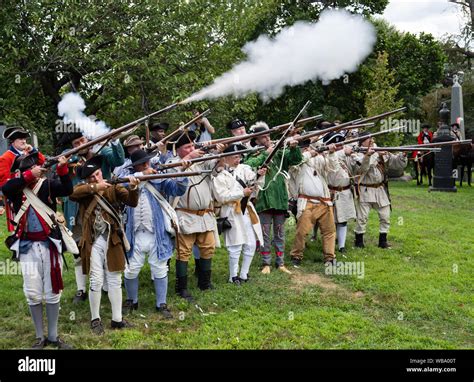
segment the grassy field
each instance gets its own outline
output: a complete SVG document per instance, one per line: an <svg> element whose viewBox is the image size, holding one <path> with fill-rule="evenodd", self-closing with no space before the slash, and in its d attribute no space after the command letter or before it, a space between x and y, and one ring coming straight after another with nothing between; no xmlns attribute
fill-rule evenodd
<svg viewBox="0 0 474 382"><path fill-rule="evenodd" d="M196 278L190 277L191 291L196 298L197 305L189 305L174 295L174 264L170 272L169 305L176 319L169 321L161 320L154 311L154 292L148 267L140 275L140 310L127 318L136 327L125 331L108 330L111 314L107 297L103 298L101 314L106 327L106 335L97 338L89 331L89 303L78 306L72 304L75 287L72 257L68 257L69 271L64 271L65 287L62 297L60 321L60 335L76 348L91 349L107 348L124 349L365 349L441 349L474 348L474 306L473 302L474 272L474 189L465 186L456 193L428 193L427 188L405 183L391 183L393 205L392 227L388 238L393 247L389 250L377 249L378 223L376 213L371 213L365 249L353 249L353 222L349 228L346 258L339 256L339 260L364 263L364 278L353 275L325 275L320 241L309 242L302 266L291 276L274 271L269 276L259 273L260 258L256 254L251 270L252 281L239 288L227 283L227 255L225 249L219 249L214 259L213 291L201 292L196 287ZM28 348L34 342L34 331L22 289L22 275L2 274L0 280L0 349ZM291 248L294 232L294 221L288 220L287 254ZM2 243L0 253L2 263L11 257ZM2 217L2 242L6 233Z"/></svg>

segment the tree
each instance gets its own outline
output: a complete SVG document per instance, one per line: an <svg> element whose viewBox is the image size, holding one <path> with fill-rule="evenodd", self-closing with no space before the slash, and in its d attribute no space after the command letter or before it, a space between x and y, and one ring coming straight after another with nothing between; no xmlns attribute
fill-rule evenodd
<svg viewBox="0 0 474 382"><path fill-rule="evenodd" d="M65 92L78 90L86 101L86 113L95 115L114 127L133 120L142 115L184 98L211 82L213 78L229 68L242 57L241 47L249 38L254 26L273 3L267 0L258 3L251 0L224 2L185 1L89 2L86 6L75 0L65 0L59 4L44 1L3 1L0 31L0 53L2 60L0 71L0 119L10 123L20 123L39 132L42 143L51 143L50 135L57 119L57 103ZM230 118L233 109L219 102L215 103L222 119L217 119L217 125ZM255 96L235 102L235 108L244 110L255 103ZM165 116L173 123L191 118L191 114L183 115L181 111ZM196 106L206 107L204 102Z"/></svg>
<svg viewBox="0 0 474 382"><path fill-rule="evenodd" d="M399 84L395 84L395 73L389 68L388 61L388 55L385 51L378 54L375 65L369 73L369 80L372 85L366 96L365 103L366 115L377 115L389 110L400 108L403 104L402 100L398 99ZM377 141L380 146L396 146L400 144L403 136L399 133L390 133L378 137ZM399 127L398 123L393 125L390 123L387 124L388 121L396 121L397 115L393 115L388 119L381 121L385 129L389 129L393 127ZM378 123L379 127L382 124Z"/></svg>

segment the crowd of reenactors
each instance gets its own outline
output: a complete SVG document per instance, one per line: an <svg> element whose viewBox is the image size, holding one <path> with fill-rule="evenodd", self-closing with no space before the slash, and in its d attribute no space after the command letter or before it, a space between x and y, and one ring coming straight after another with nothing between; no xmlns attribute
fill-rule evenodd
<svg viewBox="0 0 474 382"><path fill-rule="evenodd" d="M390 226L390 200L387 187L387 169L404 169L407 164L406 153L374 151L375 143L370 134L356 130L336 131L305 141L300 140L301 133L287 137L275 153L269 126L262 121L250 126L240 118L228 123L229 136L243 137L241 141L226 144L218 142L208 149L214 129L206 118L200 118L192 129L187 129L170 143L162 141L171 128L166 122L156 122L149 125L149 142L134 134L122 141L115 139L105 145L81 148L90 140L80 132L63 133L58 143L64 150L53 167L45 167L45 156L26 142L31 133L20 127L8 127L3 136L9 143L9 150L0 157L0 184L4 196L7 221L12 234L6 242L23 271L23 287L35 329L35 349L49 345L64 349L70 347L57 335L60 298L63 288L63 252L73 252L76 289L74 304L89 300L92 332L100 336L105 331L100 310L101 299L106 290L112 313L109 328L122 329L133 325L122 317L139 308L139 273L148 261L155 291L156 311L166 319L174 317L167 303L169 266L174 265L176 294L189 302L195 301L188 288L192 273L196 275L199 290L212 290L212 260L222 240L228 254L228 282L240 286L251 281L250 267L256 252L260 254L261 274L269 274L274 270L290 275L302 263L307 235L317 226L322 240L322 256L325 264L336 264L336 252L345 253L348 222L355 221L355 247L363 248L370 209L376 209L379 219L379 248L389 248L387 237ZM285 242L285 221L294 213L296 221L295 239L288 247ZM336 124L321 120L316 128L323 129ZM43 326L43 306L47 313L47 335ZM348 137L358 138L357 144L343 144ZM285 261L285 248L291 248L289 263ZM157 174L171 174L165 178L148 179ZM191 257L196 265L192 272L188 268ZM80 148L74 155L66 156L71 148ZM248 139L246 134L259 132L258 136ZM57 213L60 202L62 213ZM273 159L266 163L269 154Z"/></svg>

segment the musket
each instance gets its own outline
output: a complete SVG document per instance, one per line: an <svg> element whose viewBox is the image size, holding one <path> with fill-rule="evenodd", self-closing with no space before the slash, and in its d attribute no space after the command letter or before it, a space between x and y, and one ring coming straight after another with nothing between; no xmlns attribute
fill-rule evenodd
<svg viewBox="0 0 474 382"><path fill-rule="evenodd" d="M185 177L194 176L211 173L211 170L200 170L202 171L182 172L156 174L137 176L135 178L141 181L146 181L150 180L163 179L181 177ZM110 184L128 183L130 182L130 177L124 177L122 178L116 178L106 182Z"/></svg>
<svg viewBox="0 0 474 382"><path fill-rule="evenodd" d="M158 144L164 144L169 140L179 134L184 132L187 128L200 119L210 114L210 109L207 109L202 113L198 115L186 123L182 125L177 129L166 136L162 139L156 144L151 146L150 149L152 151L157 149L158 148Z"/></svg>
<svg viewBox="0 0 474 382"><path fill-rule="evenodd" d="M472 144L473 142L474 141L468 139L468 140L455 141L451 141L435 143L421 144L417 144L401 146L402 147L416 148L431 147L439 147L446 146L461 145Z"/></svg>
<svg viewBox="0 0 474 382"><path fill-rule="evenodd" d="M311 105L311 101L307 101L306 103L295 118L289 125L280 138L273 147L272 152L267 156L262 164L259 168L260 169L267 167L270 163L276 153L281 147L284 144L285 140L291 131L295 128L297 123L300 119L305 110ZM241 209L242 213L245 213L249 198L248 196L241 199ZM257 173L256 177L255 182L259 180L261 176L257 169Z"/></svg>
<svg viewBox="0 0 474 382"><path fill-rule="evenodd" d="M291 131L296 125L296 124L301 117L301 116L307 108L311 105L311 101L307 101L306 103L295 118L284 132L280 138L276 143L273 148L272 152L267 156L262 164L259 168L260 169L267 167L272 160L277 151L280 149L288 135ZM258 180L259 176L257 173L257 178Z"/></svg>
<svg viewBox="0 0 474 382"><path fill-rule="evenodd" d="M292 138L297 141L299 141L297 142L304 141L310 139L314 137L320 136L336 131L346 130L363 127L372 127L376 124L372 123L360 123L362 124L353 125L355 124L339 127L342 125L338 125L334 126L321 130L315 131L310 133L304 134L298 137Z"/></svg>
<svg viewBox="0 0 474 382"><path fill-rule="evenodd" d="M415 149L408 147L369 147L376 152L384 151L391 152L395 151L396 152L402 152L421 151L440 152L442 148L423 148ZM368 148L366 147L358 147L353 150L356 152L364 152L368 150Z"/></svg>
<svg viewBox="0 0 474 382"><path fill-rule="evenodd" d="M369 117L365 118L361 118L351 121L347 122L331 127L321 130L314 132L314 136L319 135L323 135L329 132L340 130L349 126L354 126L351 128L356 128L361 127L365 124L372 121L376 121L383 118L406 110L406 107L400 107L402 108L395 109L384 113Z"/></svg>
<svg viewBox="0 0 474 382"><path fill-rule="evenodd" d="M152 118L170 111L176 108L181 103L175 103L162 109L140 118L134 121L120 127L112 130L82 145L72 149L68 150L61 154L47 159L47 160L43 165L44 168L48 168L52 166L58 162L61 156L65 156L67 157L75 154L85 149L93 146L99 143L110 140L114 137L134 127L139 124L144 122L148 119Z"/></svg>
<svg viewBox="0 0 474 382"><path fill-rule="evenodd" d="M261 135L272 134L278 132L283 129L288 127L292 123L290 122L283 124L273 127L268 130L256 133L251 133L239 136L228 137L224 138L216 139L201 143L201 146L206 146L218 144L218 143L225 144L236 142L246 141L253 138ZM297 122L296 126L301 126L305 124L309 123L322 118L322 113L308 118L301 119Z"/></svg>
<svg viewBox="0 0 474 382"><path fill-rule="evenodd" d="M192 163L192 164L206 161L210 160L219 159L230 156L237 155L241 155L249 153L254 153L265 148L262 146L258 146L253 148L235 151L234 152L222 153L210 156L205 156L188 160L189 161L173 162L159 165L159 169L165 169L182 166L188 163Z"/></svg>
<svg viewBox="0 0 474 382"><path fill-rule="evenodd" d="M339 142L335 144L337 147L341 147L345 145L362 141L376 136L385 134L397 131L403 128L404 127L398 127L392 129L384 130L379 132L371 133L367 135L360 137L352 138L354 139L344 140L343 142ZM323 152L329 150L329 147L326 145L322 145L324 146L319 146L317 149L318 152Z"/></svg>

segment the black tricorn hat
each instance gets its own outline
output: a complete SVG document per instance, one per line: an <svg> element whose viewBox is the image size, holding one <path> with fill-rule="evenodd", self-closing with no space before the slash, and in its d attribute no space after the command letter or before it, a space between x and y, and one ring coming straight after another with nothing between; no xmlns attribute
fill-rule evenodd
<svg viewBox="0 0 474 382"><path fill-rule="evenodd" d="M175 149L177 149L182 146L190 143L194 143L195 138L196 140L196 135L194 131L188 131L184 133L183 133L181 137L179 138L175 144Z"/></svg>
<svg viewBox="0 0 474 382"><path fill-rule="evenodd" d="M243 126L247 126L247 124L245 120L237 118L231 121L226 125L227 129L231 130L239 128Z"/></svg>
<svg viewBox="0 0 474 382"><path fill-rule="evenodd" d="M38 152L36 152L26 155L21 155L16 157L14 162L10 170L12 173L18 170L21 172L25 171L29 169L38 163L38 161L39 157Z"/></svg>
<svg viewBox="0 0 474 382"><path fill-rule="evenodd" d="M96 170L101 169L103 160L103 156L102 155L98 155L91 158L85 162L82 166L78 168L77 175L82 179L84 179L88 177L93 174Z"/></svg>
<svg viewBox="0 0 474 382"><path fill-rule="evenodd" d="M130 157L132 164L128 167L131 167L148 162L151 159L156 156L156 153L149 154L144 150L139 149L133 152Z"/></svg>
<svg viewBox="0 0 474 382"><path fill-rule="evenodd" d="M166 131L169 127L170 126L169 123L165 122L154 122L149 128L150 131L158 130L162 130Z"/></svg>
<svg viewBox="0 0 474 382"><path fill-rule="evenodd" d="M13 141L16 139L22 138L26 138L30 137L30 135L29 131L24 129L21 127L15 126L17 127L10 127L5 129L3 133L3 138L8 140Z"/></svg>
<svg viewBox="0 0 474 382"><path fill-rule="evenodd" d="M224 153L228 153L235 152L248 149L246 147L240 143L234 143L229 145L228 146L223 152Z"/></svg>
<svg viewBox="0 0 474 382"><path fill-rule="evenodd" d="M318 130L322 130L331 127L335 126L335 124L326 120L321 120L317 123L316 128Z"/></svg>
<svg viewBox="0 0 474 382"><path fill-rule="evenodd" d="M358 139L359 137L359 143L361 143L370 138L372 138L368 135L372 134L368 131L364 131L360 133L359 134Z"/></svg>
<svg viewBox="0 0 474 382"><path fill-rule="evenodd" d="M261 126L257 126L259 127L255 127L251 132L252 133L258 133L269 130L268 131L268 134L270 134L270 130L268 128ZM252 147L256 146L256 138L258 137L255 137L251 139L250 143ZM260 135L260 137L265 135L267 134L262 134L264 135Z"/></svg>
<svg viewBox="0 0 474 382"><path fill-rule="evenodd" d="M83 137L83 133L81 132L64 132L66 133L62 133L58 140L58 145L62 147L66 146L67 145L72 145L72 142L77 139Z"/></svg>
<svg viewBox="0 0 474 382"><path fill-rule="evenodd" d="M324 135L323 140L324 144L329 144L342 142L345 140L345 136L341 133L331 132L333 133L328 133Z"/></svg>

